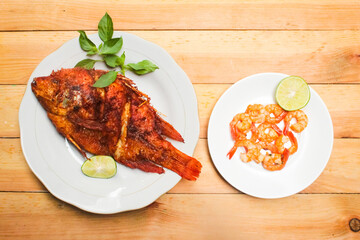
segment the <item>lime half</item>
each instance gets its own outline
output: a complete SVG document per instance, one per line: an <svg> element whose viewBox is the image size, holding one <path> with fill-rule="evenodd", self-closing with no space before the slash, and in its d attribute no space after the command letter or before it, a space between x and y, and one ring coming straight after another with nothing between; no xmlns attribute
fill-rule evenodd
<svg viewBox="0 0 360 240"><path fill-rule="evenodd" d="M296 76L290 76L281 80L277 87L276 91L275 96L277 102L284 110L291 111L297 110L302 108L306 106L310 99L310 90L308 85L304 79L300 77Z"/></svg>
<svg viewBox="0 0 360 240"><path fill-rule="evenodd" d="M84 162L81 168L82 172L86 175L90 177L97 178L110 178L114 176L116 174L117 170L116 162L115 161L112 157L108 156L104 156L98 155L100 156L94 156Z"/></svg>

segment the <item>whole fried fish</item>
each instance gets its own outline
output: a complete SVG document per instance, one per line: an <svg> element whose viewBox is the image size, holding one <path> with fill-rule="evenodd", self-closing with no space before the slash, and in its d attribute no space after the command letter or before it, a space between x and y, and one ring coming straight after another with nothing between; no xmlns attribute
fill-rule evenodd
<svg viewBox="0 0 360 240"><path fill-rule="evenodd" d="M91 87L107 71L99 70L88 70L81 68L64 69L54 72L49 76L34 78L31 86L33 92L46 111L48 116L58 131L77 147L80 152L86 157L85 151L98 155L112 155L116 161L128 167L140 169L146 172L164 173L163 167L168 168L187 180L197 180L202 166L200 162L176 149L171 143L165 140L164 136L183 142L182 136L167 122L161 118L150 104L150 98L138 90L130 79L118 74L116 79L110 86L103 88Z"/></svg>

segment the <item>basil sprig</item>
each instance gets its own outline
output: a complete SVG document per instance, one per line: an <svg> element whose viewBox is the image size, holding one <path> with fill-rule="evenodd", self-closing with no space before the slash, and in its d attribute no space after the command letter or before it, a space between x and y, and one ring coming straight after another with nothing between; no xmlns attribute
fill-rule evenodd
<svg viewBox="0 0 360 240"><path fill-rule="evenodd" d="M98 47L89 39L84 31L77 31L80 33L79 40L80 46L85 52L86 50L88 56L95 55L97 54L102 57L102 60L85 59L77 63L74 67L82 67L88 69L92 69L97 61L104 61L107 66L114 68L119 67L121 71L121 74L125 75L125 71L129 70L139 75L147 74L156 70L158 66L148 60L144 60L137 63L131 63L125 64L125 52L122 53L121 56L115 55L121 51L123 44L123 38L113 38L113 23L111 18L106 12L98 24L98 34L102 42ZM101 77L94 85L94 87L105 87L111 84L116 78L116 71L111 71Z"/></svg>

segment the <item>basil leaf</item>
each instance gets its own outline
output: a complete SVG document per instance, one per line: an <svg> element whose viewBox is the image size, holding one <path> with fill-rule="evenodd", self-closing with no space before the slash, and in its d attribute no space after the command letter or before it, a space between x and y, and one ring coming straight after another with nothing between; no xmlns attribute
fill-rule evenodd
<svg viewBox="0 0 360 240"><path fill-rule="evenodd" d="M105 60L106 65L108 65L110 67L115 67L120 66L122 68L124 65L125 57L125 53L123 53L120 57L116 55L106 55L102 58Z"/></svg>
<svg viewBox="0 0 360 240"><path fill-rule="evenodd" d="M125 63L125 53L124 51L120 58L118 58L118 63L121 69L121 74L125 76L125 71L128 70L128 69L124 63Z"/></svg>
<svg viewBox="0 0 360 240"><path fill-rule="evenodd" d="M155 65L155 64L148 60L144 60L140 62L139 62L135 64L136 63L129 63L128 66L129 66L134 70L141 70L148 69L152 69L154 70L159 68Z"/></svg>
<svg viewBox="0 0 360 240"><path fill-rule="evenodd" d="M139 75L141 75L155 71L157 68L158 70L158 66L151 62L152 61L146 60L142 60L144 61L139 62L135 64L136 63L130 63L126 65L129 69L130 70Z"/></svg>
<svg viewBox="0 0 360 240"><path fill-rule="evenodd" d="M108 65L110 67L115 67L119 66L117 62L118 57L119 58L121 58L116 55L105 55L104 58L106 65Z"/></svg>
<svg viewBox="0 0 360 240"><path fill-rule="evenodd" d="M95 55L98 51L96 48L96 51L92 50L88 51L87 54L89 56Z"/></svg>
<svg viewBox="0 0 360 240"><path fill-rule="evenodd" d="M101 88L109 86L109 85L115 81L117 76L117 72L115 71L109 71L109 72L103 75L97 80L93 86L94 87Z"/></svg>
<svg viewBox="0 0 360 240"><path fill-rule="evenodd" d="M113 35L113 23L111 17L110 17L107 12L102 18L99 23L98 26L98 34L100 38L103 42L105 42L111 39Z"/></svg>
<svg viewBox="0 0 360 240"><path fill-rule="evenodd" d="M82 49L86 51L96 51L97 53L97 49L94 43L89 39L87 37L86 33L83 31L77 31L80 33L79 42Z"/></svg>
<svg viewBox="0 0 360 240"><path fill-rule="evenodd" d="M104 42L104 44L100 50L100 54L104 55L109 54L114 54L118 53L121 49L123 44L123 40L121 36L120 38L116 38L108 40L109 41Z"/></svg>
<svg viewBox="0 0 360 240"><path fill-rule="evenodd" d="M122 53L124 54L120 55L122 56L118 58L117 61L118 65L122 68L124 67L125 57L125 52Z"/></svg>
<svg viewBox="0 0 360 240"><path fill-rule="evenodd" d="M95 63L101 61L101 60L85 59L81 61L76 64L75 67L81 67L87 69L88 69L88 70L93 68Z"/></svg>

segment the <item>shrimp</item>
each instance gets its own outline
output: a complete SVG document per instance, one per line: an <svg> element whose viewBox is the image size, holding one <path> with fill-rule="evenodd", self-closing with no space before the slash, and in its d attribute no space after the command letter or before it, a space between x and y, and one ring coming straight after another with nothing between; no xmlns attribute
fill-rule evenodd
<svg viewBox="0 0 360 240"><path fill-rule="evenodd" d="M273 153L279 153L277 148L275 144L271 143L263 142L259 142L260 145L262 149L271 151Z"/></svg>
<svg viewBox="0 0 360 240"><path fill-rule="evenodd" d="M251 133L251 137L250 140L254 142L256 142L258 138L258 134L259 134L258 130L255 124L256 123L252 123L251 128L250 128L252 135Z"/></svg>
<svg viewBox="0 0 360 240"><path fill-rule="evenodd" d="M268 143L272 142L277 139L280 134L282 133L280 129L275 124L263 123L258 126L258 137L261 142L265 142Z"/></svg>
<svg viewBox="0 0 360 240"><path fill-rule="evenodd" d="M288 159L290 154L288 149L285 149L283 154L274 153L266 155L264 160L262 163L263 167L268 170L271 171L277 171L283 169Z"/></svg>
<svg viewBox="0 0 360 240"><path fill-rule="evenodd" d="M283 169L290 155L294 154L298 148L298 142L293 132L299 133L307 127L308 119L304 112L300 110L292 112L288 112L284 110L277 104L269 104L265 106L258 104L253 104L248 106L245 112L237 114L230 123L230 128L232 137L235 141L234 145L226 155L231 159L239 147L243 147L246 151L240 154L240 160L246 163L254 160L257 164L261 163L264 168L270 171L277 171ZM276 125L282 122L284 119L285 126L283 131ZM290 123L294 117L296 121L295 125ZM251 137L247 136L250 131L251 133ZM263 154L263 149L267 152ZM290 141L291 145L287 146Z"/></svg>
<svg viewBox="0 0 360 240"><path fill-rule="evenodd" d="M255 123L262 123L264 122L267 115L268 115L267 111L266 111L264 106L260 104L251 104L253 105L249 105L246 110L245 113L249 114L251 120Z"/></svg>
<svg viewBox="0 0 360 240"><path fill-rule="evenodd" d="M298 143L296 138L293 133L289 131L288 133L287 131L287 135L282 135L275 141L275 145L277 150L276 152L282 154L286 148L284 146L286 143L290 141L291 143L291 147L288 148L289 154L291 155L295 153L297 151L298 147Z"/></svg>
<svg viewBox="0 0 360 240"><path fill-rule="evenodd" d="M268 114L265 119L266 122L272 124L276 124L282 121L285 116L286 116L287 112L280 107L279 105L275 104L270 104L265 106L265 110L269 113ZM272 113L274 116L273 118L271 115Z"/></svg>
<svg viewBox="0 0 360 240"><path fill-rule="evenodd" d="M289 129L289 126L294 132L298 133L302 132L307 126L308 122L308 119L305 113L301 110L296 110L298 111L289 112L284 119L285 125L284 132L285 136ZM290 121L294 118L296 119L296 123L295 123L290 126Z"/></svg>
<svg viewBox="0 0 360 240"><path fill-rule="evenodd" d="M230 123L231 134L234 140L241 139L245 139L246 137L246 133L250 131L251 126L252 122L248 114L242 113L240 113L236 115Z"/></svg>
<svg viewBox="0 0 360 240"><path fill-rule="evenodd" d="M249 162L252 160L258 162L261 154L260 153L260 149L261 149L260 145L251 141L247 139L245 140L236 141L234 145L227 155L229 158L230 159L232 158L236 151L238 147L244 147L246 151L246 153L242 153L241 152L240 157L243 162Z"/></svg>
<svg viewBox="0 0 360 240"><path fill-rule="evenodd" d="M275 144L276 150L272 152L276 152L281 154L283 153L285 149L284 145L288 142L290 141L289 137L285 135L281 135L276 139Z"/></svg>

